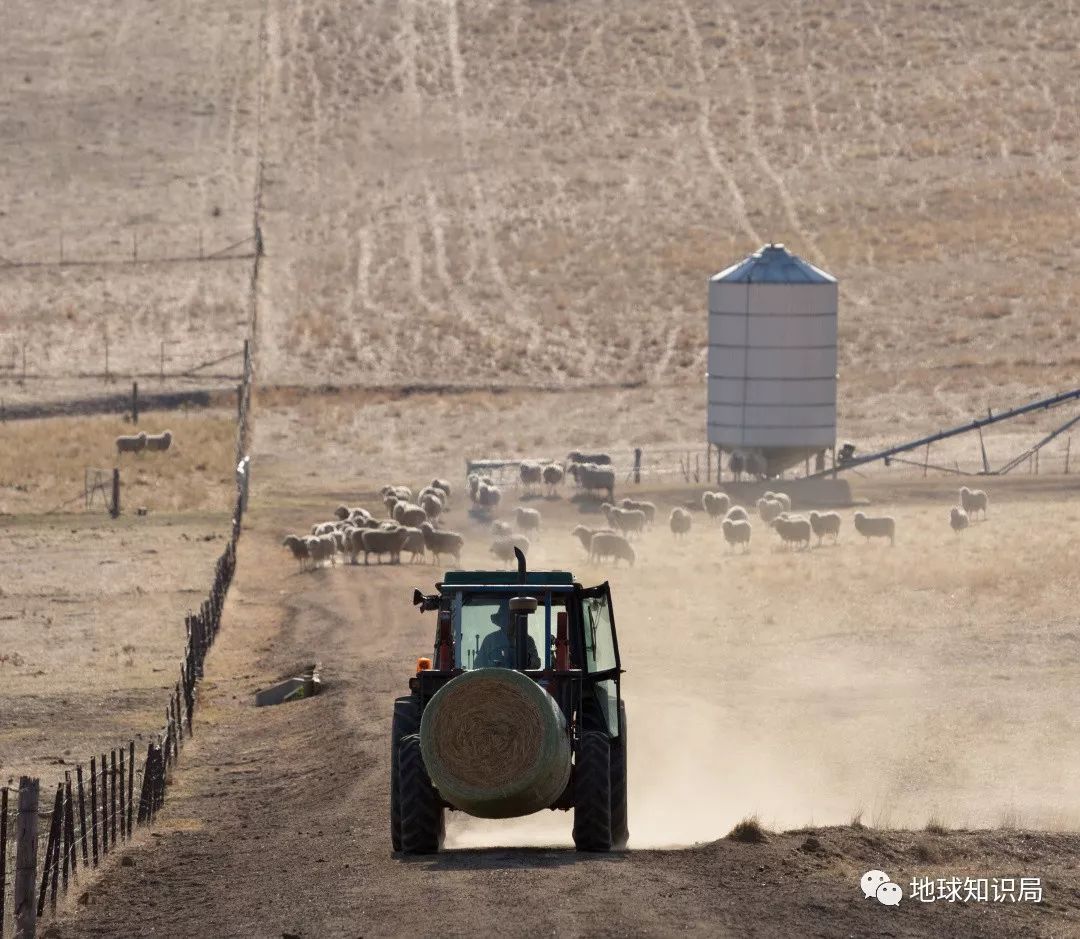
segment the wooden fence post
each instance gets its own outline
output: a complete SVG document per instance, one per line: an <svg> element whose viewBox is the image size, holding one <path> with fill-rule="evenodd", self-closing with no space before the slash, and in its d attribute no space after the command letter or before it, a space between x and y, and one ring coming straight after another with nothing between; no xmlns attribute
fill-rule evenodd
<svg viewBox="0 0 1080 939"><path fill-rule="evenodd" d="M114 849L117 842L117 823L116 819L117 803L116 793L117 783L117 765L116 752L115 749L111 751L111 765L109 777L110 781L110 842Z"/></svg>
<svg viewBox="0 0 1080 939"><path fill-rule="evenodd" d="M84 868L90 866L89 857L89 850L88 846L84 788L83 769L80 763L76 769L77 782L79 806L81 840L81 849Z"/></svg>
<svg viewBox="0 0 1080 939"><path fill-rule="evenodd" d="M128 757L129 770L128 781L128 789L127 812L126 822L127 836L130 840L132 833L133 791L134 784L135 764L135 745L133 740L129 742Z"/></svg>
<svg viewBox="0 0 1080 939"><path fill-rule="evenodd" d="M7 835L9 790L3 786L0 790L0 938L3 934L5 917L5 904L7 880Z"/></svg>
<svg viewBox="0 0 1080 939"><path fill-rule="evenodd" d="M37 905L35 901L35 882L37 861L39 781L25 776L20 778L17 822L16 827L16 864L14 890L15 939L33 939L36 933Z"/></svg>
<svg viewBox="0 0 1080 939"><path fill-rule="evenodd" d="M134 425L138 424L139 413L138 392L138 382L133 380L132 393L132 403L131 407L132 421Z"/></svg>
<svg viewBox="0 0 1080 939"><path fill-rule="evenodd" d="M62 879L64 894L68 891L69 875L73 880L74 874L73 870L75 853L73 818L70 779L70 772L65 772L64 792L62 802L62 844L63 848Z"/></svg>
<svg viewBox="0 0 1080 939"><path fill-rule="evenodd" d="M112 500L110 508L110 516L114 519L118 518L120 514L120 472L118 467L114 467L112 477Z"/></svg>
<svg viewBox="0 0 1080 939"><path fill-rule="evenodd" d="M119 816L120 820L119 827L121 840L126 840L127 835L126 828L125 785L125 753L122 746L119 751Z"/></svg>
<svg viewBox="0 0 1080 939"><path fill-rule="evenodd" d="M97 797L97 787L96 758L91 756L90 765L90 790L91 812L90 820L91 824L92 848L93 867L98 866L98 856Z"/></svg>
<svg viewBox="0 0 1080 939"><path fill-rule="evenodd" d="M55 909L57 900L59 882L60 864L61 860L60 856L63 824L63 786L61 782L57 787L51 828L54 832L51 871L50 895L49 899L51 908ZM44 897L39 899L39 915L42 911L42 905Z"/></svg>
<svg viewBox="0 0 1080 939"><path fill-rule="evenodd" d="M108 764L104 752L101 756L100 766L101 798L102 807L101 812L101 828L102 858L106 856L109 850L108 769Z"/></svg>

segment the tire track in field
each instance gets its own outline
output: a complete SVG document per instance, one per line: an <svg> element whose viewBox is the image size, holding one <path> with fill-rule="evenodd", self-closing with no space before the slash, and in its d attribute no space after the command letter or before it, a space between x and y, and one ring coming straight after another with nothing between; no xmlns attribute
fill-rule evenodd
<svg viewBox="0 0 1080 939"><path fill-rule="evenodd" d="M711 105L707 81L703 63L702 41L691 12L685 0L680 0L679 4L690 46L690 61L698 86L697 98L699 107L698 132L707 158L711 166L722 178L729 194L738 225L747 237L758 246L764 241L749 219L744 195L733 172L721 155L711 128L710 119Z"/></svg>
<svg viewBox="0 0 1080 939"><path fill-rule="evenodd" d="M741 35L737 15L730 5L724 4L728 25L728 33L732 42L732 56L745 90L744 98L748 112L743 121L745 138L754 160L765 177L771 181L777 192L785 215L793 231L809 246L816 256L821 256L821 252L814 237L803 224L799 216L791 193L782 175L771 163L762 145L757 127L757 92L753 76L745 63L743 52L745 48ZM684 2L689 28L697 35L697 29ZM696 41L700 48L700 37Z"/></svg>

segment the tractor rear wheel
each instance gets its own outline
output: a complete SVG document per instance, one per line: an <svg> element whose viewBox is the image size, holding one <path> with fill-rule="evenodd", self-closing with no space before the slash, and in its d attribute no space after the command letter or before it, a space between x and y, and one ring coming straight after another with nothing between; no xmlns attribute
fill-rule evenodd
<svg viewBox="0 0 1080 939"><path fill-rule="evenodd" d="M573 837L576 848L580 851L603 852L610 851L613 847L611 803L610 741L607 735L601 732L587 732L581 735L574 773L574 814Z"/></svg>
<svg viewBox="0 0 1080 939"><path fill-rule="evenodd" d="M401 816L398 766L400 742L404 736L419 733L421 714L420 702L414 695L396 698L394 706L391 741L391 824L392 846L394 851L401 851Z"/></svg>
<svg viewBox="0 0 1080 939"><path fill-rule="evenodd" d="M399 749L398 758L401 849L405 854L421 854L436 853L441 847L444 836L444 808L430 780L423 761L419 734L413 733L402 738Z"/></svg>
<svg viewBox="0 0 1080 939"><path fill-rule="evenodd" d="M613 847L620 850L625 848L629 838L627 795L627 732L625 703L619 702L619 737L610 743L611 809L611 824Z"/></svg>

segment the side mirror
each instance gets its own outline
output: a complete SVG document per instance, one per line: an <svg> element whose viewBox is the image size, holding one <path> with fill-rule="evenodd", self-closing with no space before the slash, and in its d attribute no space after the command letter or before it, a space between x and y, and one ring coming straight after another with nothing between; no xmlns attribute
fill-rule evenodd
<svg viewBox="0 0 1080 939"><path fill-rule="evenodd" d="M419 606L423 603L424 597L419 589L414 589L412 600L413 605Z"/></svg>

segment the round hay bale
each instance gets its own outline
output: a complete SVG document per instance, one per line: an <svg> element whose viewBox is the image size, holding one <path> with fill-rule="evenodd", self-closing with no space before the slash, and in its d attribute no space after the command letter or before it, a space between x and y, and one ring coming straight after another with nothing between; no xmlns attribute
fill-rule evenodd
<svg viewBox="0 0 1080 939"><path fill-rule="evenodd" d="M556 702L529 677L509 669L486 668L460 674L437 692L424 710L420 731L422 753L431 781L445 801L473 816L488 818L508 818L530 814L550 805L564 790L570 775L571 750L564 717Z"/></svg>

